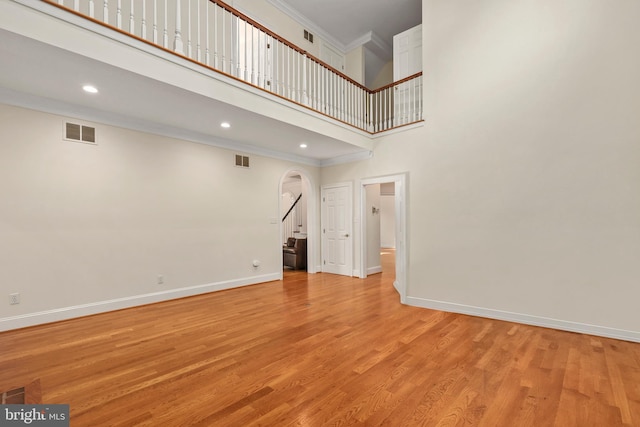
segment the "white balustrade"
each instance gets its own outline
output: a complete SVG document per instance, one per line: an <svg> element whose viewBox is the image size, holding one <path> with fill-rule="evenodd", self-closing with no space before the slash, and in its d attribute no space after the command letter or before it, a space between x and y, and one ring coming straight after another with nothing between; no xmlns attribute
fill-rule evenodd
<svg viewBox="0 0 640 427"><path fill-rule="evenodd" d="M422 74L420 74L374 91L369 90L347 78L342 74L295 47L282 41L279 37L225 5L211 0L124 0L125 11L129 11L129 22L127 31L122 26L123 0L103 0L101 17L95 17L94 0L83 2L79 0L44 0L73 10L95 19L101 19L105 24L139 37L151 43L188 57L202 64L349 124L369 132L378 132L423 120ZM148 7L152 10L150 35L147 30L147 17ZM116 12L110 16L110 9Z"/></svg>

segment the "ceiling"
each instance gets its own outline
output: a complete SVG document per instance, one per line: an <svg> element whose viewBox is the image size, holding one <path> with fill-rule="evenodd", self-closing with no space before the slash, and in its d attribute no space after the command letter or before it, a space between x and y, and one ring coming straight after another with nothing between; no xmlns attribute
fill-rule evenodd
<svg viewBox="0 0 640 427"><path fill-rule="evenodd" d="M76 118L124 127L227 148L318 165L329 159L364 153L364 149L307 129L276 120L113 66L0 29L0 57L3 63L0 79L0 102ZM81 89L88 77L100 89L97 95L88 94ZM219 126L222 121L231 122L231 128L225 129ZM308 144L306 149L299 148L302 143Z"/></svg>
<svg viewBox="0 0 640 427"><path fill-rule="evenodd" d="M422 20L421 11L422 0L267 0L271 3L303 23L315 26L315 30L322 32L323 38L327 38L343 50L349 50L363 44L382 55L381 46L375 46L382 43L388 48L383 59L390 61L393 36L403 31L420 24Z"/></svg>
<svg viewBox="0 0 640 427"><path fill-rule="evenodd" d="M228 148L316 165L326 164L336 159L367 155L367 150L307 129L259 115L174 86L25 37L0 29L0 55L3 65L0 75L0 102L82 119L120 126ZM343 48L357 42L375 29L375 39L383 40L391 45L393 35L420 22L421 0L268 0L313 23L316 29L328 35ZM92 76L91 80L99 85L100 94L88 95L79 89L86 83L85 76ZM228 118L232 125L230 129L222 129L217 121L210 117ZM300 143L305 143L308 147L301 150ZM271 129L266 135L263 129Z"/></svg>

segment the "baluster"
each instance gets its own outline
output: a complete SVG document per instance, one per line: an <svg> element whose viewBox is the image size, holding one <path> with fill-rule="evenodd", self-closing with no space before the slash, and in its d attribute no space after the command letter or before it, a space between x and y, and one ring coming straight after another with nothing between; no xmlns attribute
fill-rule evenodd
<svg viewBox="0 0 640 427"><path fill-rule="evenodd" d="M226 27L226 12L223 8L222 13L222 23L221 27L222 31L222 64L222 71L225 72L226 68Z"/></svg>
<svg viewBox="0 0 640 427"><path fill-rule="evenodd" d="M354 121L356 127L363 128L361 121L362 116L360 106L361 108L361 88L356 86L354 89L354 111L353 109Z"/></svg>
<svg viewBox="0 0 640 427"><path fill-rule="evenodd" d="M122 27L122 15L121 0L118 0L117 3L116 21L116 25L118 29L121 29Z"/></svg>
<svg viewBox="0 0 640 427"><path fill-rule="evenodd" d="M358 101L359 87L354 85L350 85L350 98L349 96L350 108L349 115L350 119L350 123L358 128Z"/></svg>
<svg viewBox="0 0 640 427"><path fill-rule="evenodd" d="M391 110L393 101L392 100L393 91L390 89L386 92L387 98L385 105L388 110L388 115L387 113L388 121L385 130L393 127L396 122L397 118L397 112L395 112L395 115Z"/></svg>
<svg viewBox="0 0 640 427"><path fill-rule="evenodd" d="M318 63L318 78L319 76L318 85L318 93L319 101L318 110L325 113L326 109L324 104L326 87L325 71L324 67Z"/></svg>
<svg viewBox="0 0 640 427"><path fill-rule="evenodd" d="M276 93L280 94L281 86L281 78L280 55L280 43L274 39L273 42L273 64L274 64L272 72L272 90Z"/></svg>
<svg viewBox="0 0 640 427"><path fill-rule="evenodd" d="M191 14L191 9L192 9L191 5L192 1L191 0L187 0L188 2L188 19L187 40L187 56L192 59L192 43L191 39L192 35Z"/></svg>
<svg viewBox="0 0 640 427"><path fill-rule="evenodd" d="M256 85L259 85L258 71L259 63L260 47L255 35L256 29L253 25L250 25L251 53L250 57L251 59L251 82ZM257 66L255 65L257 61ZM259 32L258 35L259 38Z"/></svg>
<svg viewBox="0 0 640 427"><path fill-rule="evenodd" d="M366 103L365 107L367 112L366 121L367 129L370 133L375 131L374 124L373 103L374 105L375 92L367 94Z"/></svg>
<svg viewBox="0 0 640 427"><path fill-rule="evenodd" d="M388 100L388 94L392 93L390 87L389 89L385 89L385 91L381 92L380 104L382 123L379 130L385 130L389 124L388 121L391 120L392 113L386 109L391 106Z"/></svg>
<svg viewBox="0 0 640 427"><path fill-rule="evenodd" d="M295 80L295 60L294 51L291 47L288 50L289 55L288 56L288 65L287 67L288 71L289 93L289 99L295 99L295 93L296 89Z"/></svg>
<svg viewBox="0 0 640 427"><path fill-rule="evenodd" d="M292 100L296 101L298 97L298 92L299 90L297 78L298 77L297 56L297 51L291 48L291 89L292 87L291 98Z"/></svg>
<svg viewBox="0 0 640 427"><path fill-rule="evenodd" d="M230 35L233 33L234 37L230 37L229 44L230 42L230 64L232 72L235 72L236 76L241 70L241 61L240 44L238 40L235 40L239 33L237 32L233 32L233 28L239 28L238 24L242 21L243 22L240 18L230 13L231 20L230 25L231 30Z"/></svg>
<svg viewBox="0 0 640 427"><path fill-rule="evenodd" d="M79 0L74 0L74 9L75 11L79 11Z"/></svg>
<svg viewBox="0 0 640 427"><path fill-rule="evenodd" d="M176 21L174 41L174 45L173 47L174 51L180 54L184 54L182 37L181 32L181 0L176 0Z"/></svg>
<svg viewBox="0 0 640 427"><path fill-rule="evenodd" d="M422 75L418 78L420 79L419 92L419 101L420 113L419 118L421 121L424 117L424 90L423 77Z"/></svg>
<svg viewBox="0 0 640 427"><path fill-rule="evenodd" d="M330 73L330 115L335 118L336 110L336 96L335 79L335 75L331 70Z"/></svg>
<svg viewBox="0 0 640 427"><path fill-rule="evenodd" d="M168 12L167 4L168 0L164 0L164 19L163 40L163 46L164 48L168 48Z"/></svg>
<svg viewBox="0 0 640 427"><path fill-rule="evenodd" d="M58 4L60 5L64 5L64 0L58 0Z"/></svg>
<svg viewBox="0 0 640 427"><path fill-rule="evenodd" d="M403 86L402 93L402 119L401 124L404 124L408 122L409 113L408 110L408 101L407 97L408 97L409 86L406 82L401 85Z"/></svg>
<svg viewBox="0 0 640 427"><path fill-rule="evenodd" d="M347 119L348 123L354 125L354 116L353 112L354 100L353 93L354 89L352 84L349 82L346 83L347 91L346 99L347 109Z"/></svg>
<svg viewBox="0 0 640 427"><path fill-rule="evenodd" d="M380 116L381 122L379 126L379 131L383 130L386 126L386 121L390 118L387 116L391 115L384 114L384 109L387 105L388 107L388 102L386 100L387 94L389 93L390 89L384 89L386 90L380 92L380 96L378 100L378 104L379 104L378 108L380 109Z"/></svg>
<svg viewBox="0 0 640 427"><path fill-rule="evenodd" d="M388 89L383 90L385 91L380 91L378 96L377 99L378 119L378 129L376 130L380 131L383 130L383 125L386 118L383 114L383 97Z"/></svg>
<svg viewBox="0 0 640 427"><path fill-rule="evenodd" d="M238 37L240 40L240 34L243 33L243 44L242 42L243 54L239 57L243 57L243 64L238 64L237 72L239 77L245 81L249 81L249 70L248 66L249 62L249 56L248 33L248 25L245 21L242 24L242 29L238 28Z"/></svg>
<svg viewBox="0 0 640 427"><path fill-rule="evenodd" d="M256 60L256 85L262 87L262 84L260 84L260 78L262 75L260 68L263 62L260 60L264 54L260 40L262 39L262 32L257 28L255 29L256 35L256 54L255 52Z"/></svg>
<svg viewBox="0 0 640 427"><path fill-rule="evenodd" d="M158 24L157 15L157 0L153 0L153 43L157 45L158 43L158 35L157 22Z"/></svg>
<svg viewBox="0 0 640 427"><path fill-rule="evenodd" d="M410 84L411 89L409 93L410 94L409 105L410 122L414 122L416 119L416 113L417 109L415 104L417 100L415 90L416 92L416 79L411 79Z"/></svg>
<svg viewBox="0 0 640 427"><path fill-rule="evenodd" d="M336 74L335 78L336 88L336 118L342 120L343 113L344 109L343 104L342 81L341 77Z"/></svg>
<svg viewBox="0 0 640 427"><path fill-rule="evenodd" d="M313 64L314 72L314 100L315 108L316 110L320 110L320 88L319 84L320 80L320 70L319 65L318 63L314 61L314 66Z"/></svg>
<svg viewBox="0 0 640 427"><path fill-rule="evenodd" d="M296 95L297 99L297 102L302 103L304 102L303 99L304 98L303 73L304 66L303 65L304 55L297 51L296 52L296 81L297 91Z"/></svg>
<svg viewBox="0 0 640 427"><path fill-rule="evenodd" d="M340 115L342 120L346 122L346 90L345 83L346 85L346 80L341 77L338 78L339 88L339 92L338 92L340 99L341 112Z"/></svg>
<svg viewBox="0 0 640 427"><path fill-rule="evenodd" d="M209 3L211 3L207 0L206 2L205 11L206 18L205 19L205 37L206 35L205 44L205 61L208 66L210 63L210 51L209 28ZM216 10L214 5L214 15ZM217 69L217 61L215 65Z"/></svg>
<svg viewBox="0 0 640 427"><path fill-rule="evenodd" d="M294 70L295 74L296 94L295 92L296 102L302 103L302 87L301 64L301 60L302 56L296 49L294 52L295 66Z"/></svg>
<svg viewBox="0 0 640 427"><path fill-rule="evenodd" d="M196 0L197 10L197 29L196 36L197 34L196 45L196 51L197 61L200 62L202 61L201 56L201 14L200 9L201 11L200 2ZM205 2L208 4L209 2L210 1Z"/></svg>
<svg viewBox="0 0 640 427"><path fill-rule="evenodd" d="M135 31L134 14L134 8L135 0L131 0L130 9L129 31L129 32L135 35Z"/></svg>
<svg viewBox="0 0 640 427"><path fill-rule="evenodd" d="M330 73L330 102L329 100L330 106L330 115L335 118L336 110L336 96L335 79L335 75L331 70Z"/></svg>
<svg viewBox="0 0 640 427"><path fill-rule="evenodd" d="M146 0L142 0L142 8L141 33L141 37L146 40L147 38L146 16Z"/></svg>
<svg viewBox="0 0 640 427"><path fill-rule="evenodd" d="M383 91L380 91L375 94L373 101L373 105L374 111L373 110L374 130L379 132L380 128L381 119L380 108L380 98Z"/></svg>
<svg viewBox="0 0 640 427"><path fill-rule="evenodd" d="M94 0L89 0L89 15L91 18L95 18L95 11Z"/></svg>
<svg viewBox="0 0 640 427"><path fill-rule="evenodd" d="M316 110L322 111L322 87L323 89L322 82L322 66L316 62L315 65L315 72L316 78L315 85L316 87L315 91L316 103Z"/></svg>
<svg viewBox="0 0 640 427"><path fill-rule="evenodd" d="M302 101L305 105L309 105L309 92L307 87L308 83L307 72L307 66L308 58L305 53L305 55L302 55L302 67L303 65L302 76L303 97Z"/></svg>
<svg viewBox="0 0 640 427"><path fill-rule="evenodd" d="M108 19L109 12L108 11L108 0L104 0L103 5L103 22L108 24L109 20Z"/></svg>
<svg viewBox="0 0 640 427"><path fill-rule="evenodd" d="M293 92L294 86L292 80L292 49L287 44L286 49L286 66L285 89L285 96L289 99L293 99Z"/></svg>
<svg viewBox="0 0 640 427"><path fill-rule="evenodd" d="M249 65L251 70L251 74L249 76L249 80L252 84L256 84L256 56L255 33L255 29L252 24L249 24L249 42L250 46L249 55Z"/></svg>
<svg viewBox="0 0 640 427"><path fill-rule="evenodd" d="M217 36L218 20L217 15L218 17L218 6L214 4L214 68L219 69L220 69L218 63L218 55L217 42L218 38ZM209 1L207 1L208 5Z"/></svg>

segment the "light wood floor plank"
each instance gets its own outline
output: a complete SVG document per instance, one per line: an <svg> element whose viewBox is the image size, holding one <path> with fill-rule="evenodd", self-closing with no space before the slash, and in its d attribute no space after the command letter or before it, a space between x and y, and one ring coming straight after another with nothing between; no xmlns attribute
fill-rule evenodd
<svg viewBox="0 0 640 427"><path fill-rule="evenodd" d="M284 280L24 329L0 333L0 392L36 383L39 402L70 404L72 426L347 426L588 426L640 426L640 344L442 312L401 305L393 284L393 255L383 255L383 273L361 279L321 274L287 271Z"/></svg>

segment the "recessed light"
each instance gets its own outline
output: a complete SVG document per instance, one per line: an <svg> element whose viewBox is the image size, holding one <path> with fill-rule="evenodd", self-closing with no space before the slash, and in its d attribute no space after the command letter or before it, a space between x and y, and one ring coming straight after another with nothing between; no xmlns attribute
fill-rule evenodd
<svg viewBox="0 0 640 427"><path fill-rule="evenodd" d="M302 143L298 146L303 149L308 147L309 146L305 143Z"/></svg>
<svg viewBox="0 0 640 427"><path fill-rule="evenodd" d="M231 127L230 123L226 122L222 122L220 126L223 128L229 128Z"/></svg>
<svg viewBox="0 0 640 427"><path fill-rule="evenodd" d="M98 89L94 86L90 85L84 85L83 88L84 91L93 94L98 93Z"/></svg>

